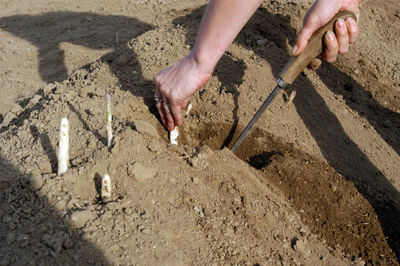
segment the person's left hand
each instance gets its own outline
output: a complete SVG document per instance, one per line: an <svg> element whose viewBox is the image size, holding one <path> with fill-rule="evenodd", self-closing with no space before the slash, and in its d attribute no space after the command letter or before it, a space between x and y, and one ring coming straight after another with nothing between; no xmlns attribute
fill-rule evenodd
<svg viewBox="0 0 400 266"><path fill-rule="evenodd" d="M347 10L352 11L359 20L359 4L360 0L316 0L312 7L307 13L304 20L303 26L299 34L295 45L292 50L291 54L294 56L301 54L305 49L309 40L314 32L327 23L340 11ZM335 24L335 33L328 31L324 38L325 48L321 57L328 62L332 62L336 60L338 53L342 54L347 52L349 48L349 44L355 42L358 36L358 29L357 22L350 18L345 21L340 18Z"/></svg>
<svg viewBox="0 0 400 266"><path fill-rule="evenodd" d="M155 83L156 87L155 96L156 104L162 121L169 131L173 130L177 126L181 126L183 122L181 110L185 108L191 96L197 91L210 79L212 71L204 71L204 69L208 69L196 59L192 51L190 54L174 65L163 70L155 77Z"/></svg>

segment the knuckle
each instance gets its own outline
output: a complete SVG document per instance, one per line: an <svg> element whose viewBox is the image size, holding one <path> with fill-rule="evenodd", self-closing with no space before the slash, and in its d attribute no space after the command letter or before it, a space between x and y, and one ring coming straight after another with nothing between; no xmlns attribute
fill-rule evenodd
<svg viewBox="0 0 400 266"><path fill-rule="evenodd" d="M351 26L350 25L349 30L351 33L355 33L358 32L358 28L356 27Z"/></svg>
<svg viewBox="0 0 400 266"><path fill-rule="evenodd" d="M330 42L327 46L327 54L331 54L337 52L339 48L338 42L337 41L334 41Z"/></svg>
<svg viewBox="0 0 400 266"><path fill-rule="evenodd" d="M351 36L350 39L350 43L352 43L356 42L357 38L357 36Z"/></svg>
<svg viewBox="0 0 400 266"><path fill-rule="evenodd" d="M337 59L334 57L329 57L325 60L327 61L325 62L332 63Z"/></svg>
<svg viewBox="0 0 400 266"><path fill-rule="evenodd" d="M337 54L333 55L330 57L329 58L328 62L331 63L335 61L336 61L337 56L335 55Z"/></svg>
<svg viewBox="0 0 400 266"><path fill-rule="evenodd" d="M174 100L174 101L178 101L176 100L179 99L179 92L176 90L172 91L170 94L170 98Z"/></svg>
<svg viewBox="0 0 400 266"><path fill-rule="evenodd" d="M309 13L311 14L307 17L306 21L306 25L309 27L319 27L321 23L321 20L319 16L314 13Z"/></svg>
<svg viewBox="0 0 400 266"><path fill-rule="evenodd" d="M331 49L330 50L337 52L339 48L339 45L337 41L333 41L331 45Z"/></svg>
<svg viewBox="0 0 400 266"><path fill-rule="evenodd" d="M156 85L160 85L161 81L160 75L157 75L154 79L154 80L156 84Z"/></svg>
<svg viewBox="0 0 400 266"><path fill-rule="evenodd" d="M347 43L345 44L340 46L339 50L337 51L341 54L343 54L348 52L348 48L349 48Z"/></svg>
<svg viewBox="0 0 400 266"><path fill-rule="evenodd" d="M337 53L332 51L331 52L327 52L323 54L325 55L323 57L326 62L331 63L335 61L336 59Z"/></svg>
<svg viewBox="0 0 400 266"><path fill-rule="evenodd" d="M343 38L344 37L348 36L348 32L346 28L341 28L337 31L337 35L338 35Z"/></svg>

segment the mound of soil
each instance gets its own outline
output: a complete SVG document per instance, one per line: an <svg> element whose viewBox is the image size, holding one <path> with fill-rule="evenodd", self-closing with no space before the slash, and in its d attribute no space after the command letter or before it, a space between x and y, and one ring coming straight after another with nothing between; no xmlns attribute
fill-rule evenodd
<svg viewBox="0 0 400 266"><path fill-rule="evenodd" d="M399 12L396 1L386 1L383 5L367 0L362 11L361 36L348 55L340 57L335 64L324 64L317 72L306 70L293 85L276 99L234 155L229 148L273 88L278 73L288 58L288 52L310 2L272 1L261 6L220 61L211 80L191 100L193 107L180 130L179 146L169 144L168 133L161 125L153 100L155 75L187 54L191 50L205 2L191 3L181 0L168 3L154 1L129 4L129 18L82 8L83 12L51 10L45 13L24 15L2 14L0 28L37 46L39 50L39 89L26 92L24 97L10 96L13 100L3 108L0 129L0 221L1 265L44 264L188 264L192 265L225 264L261 265L282 264L329 265L370 264L397 265L400 254L400 180L399 176L400 126L399 56L394 49L398 44L400 29ZM66 174L57 177L58 124L63 116L70 122L70 168ZM112 101L114 142L111 151L106 148L106 92L110 93ZM110 174L113 190L111 199L103 202L100 197L101 177ZM87 54L92 63L79 60L69 64L60 47L72 47L77 55ZM7 73L2 73L2 82L10 88L14 86Z"/></svg>

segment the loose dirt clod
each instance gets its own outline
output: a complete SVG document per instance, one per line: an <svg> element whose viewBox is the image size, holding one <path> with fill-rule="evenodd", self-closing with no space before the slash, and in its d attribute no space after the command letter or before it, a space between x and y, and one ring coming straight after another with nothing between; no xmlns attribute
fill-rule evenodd
<svg viewBox="0 0 400 266"><path fill-rule="evenodd" d="M88 222L94 218L95 218L96 214L92 211L88 210L78 210L71 213L68 221L69 225L70 225L75 228L81 228L85 226Z"/></svg>
<svg viewBox="0 0 400 266"><path fill-rule="evenodd" d="M30 177L28 181L29 181L31 190L34 191L39 190L43 185L44 181L43 180L43 176L41 175L35 174L31 176Z"/></svg>
<svg viewBox="0 0 400 266"><path fill-rule="evenodd" d="M128 168L129 173L131 173L138 182L143 182L152 178L156 175L157 171L153 168L147 167L139 163L135 163L134 165L129 166L129 170Z"/></svg>
<svg viewBox="0 0 400 266"><path fill-rule="evenodd" d="M305 240L301 240L296 238L293 241L292 239L293 245L293 249L301 254L306 257L310 256L311 252L310 248L308 244Z"/></svg>

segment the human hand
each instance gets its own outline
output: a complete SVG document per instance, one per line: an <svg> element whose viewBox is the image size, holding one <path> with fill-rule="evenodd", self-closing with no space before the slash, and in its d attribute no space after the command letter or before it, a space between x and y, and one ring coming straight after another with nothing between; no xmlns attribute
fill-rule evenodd
<svg viewBox="0 0 400 266"><path fill-rule="evenodd" d="M163 70L159 73L155 79L156 88L155 97L161 100L156 105L163 123L171 132L176 126L181 126L183 122L181 111L182 109L186 108L189 98L205 84L209 79L211 77L212 71L206 70L195 58L194 54L190 52L190 54L174 65Z"/></svg>
<svg viewBox="0 0 400 266"><path fill-rule="evenodd" d="M348 10L353 12L359 20L359 4L362 0L316 0L315 2L304 18L303 27L300 32L297 39L296 44L293 48L291 54L294 56L301 54L305 49L309 40L314 32L327 23L340 11ZM342 54L347 52L349 48L349 44L355 42L358 36L358 27L356 22L351 17L345 20L339 19L334 25L335 32L327 32L324 37L325 49L322 55L323 59L328 62L332 62L335 61L338 53Z"/></svg>

